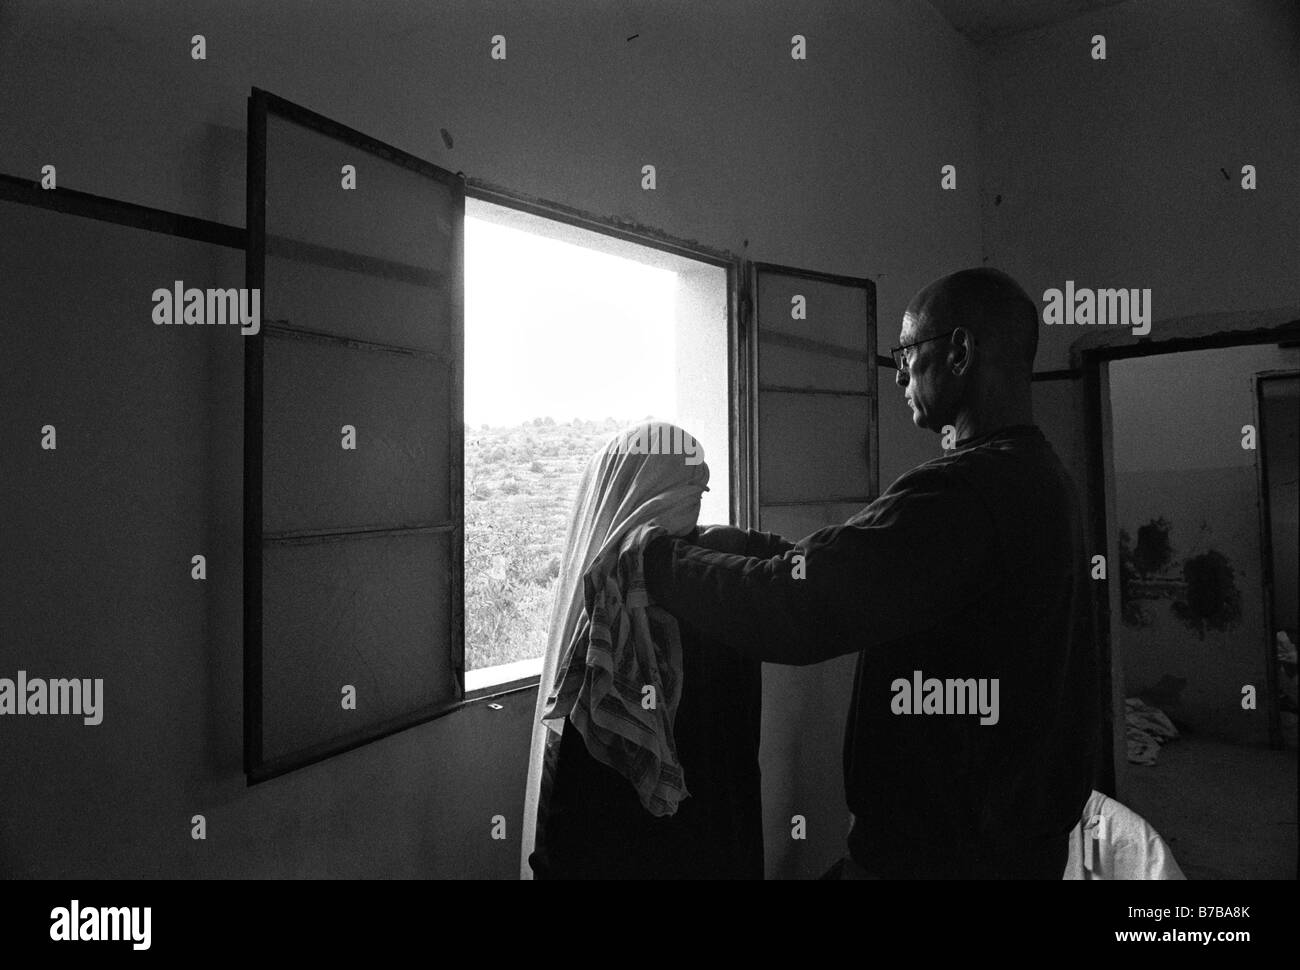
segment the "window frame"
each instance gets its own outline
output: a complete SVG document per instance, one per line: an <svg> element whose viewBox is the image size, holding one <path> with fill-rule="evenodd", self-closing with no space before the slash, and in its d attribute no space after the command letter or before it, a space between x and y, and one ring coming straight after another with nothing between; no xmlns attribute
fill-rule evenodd
<svg viewBox="0 0 1300 970"><path fill-rule="evenodd" d="M464 200L472 198L724 269L727 282L727 383L730 472L730 517L743 527L752 516L748 506L748 414L741 402L748 398L750 376L746 366L749 338L738 314L744 285L744 261L732 253L703 246L645 226L610 220L457 172L462 219L455 227L456 346L452 472L453 476L453 641L451 648L458 689L455 701L412 712L270 762L262 759L262 549L265 538L262 528L263 383L264 369L263 330L245 343L244 508L244 768L250 786L440 717L469 705L538 686L540 673L466 691L464 661L463 362ZM266 125L268 112L427 175L439 177L447 170L254 86L248 104L246 286L262 288L265 280Z"/></svg>
<svg viewBox="0 0 1300 970"><path fill-rule="evenodd" d="M727 382L729 477L729 512L732 522L744 527L748 521L747 484L748 441L745 430L746 409L741 403L747 398L749 376L745 368L747 339L740 315L745 262L733 253L703 246L639 224L606 220L582 210L511 190L486 180L466 177L466 198L492 204L724 269L727 275ZM540 673L484 686L467 693L466 701L482 701L539 686Z"/></svg>

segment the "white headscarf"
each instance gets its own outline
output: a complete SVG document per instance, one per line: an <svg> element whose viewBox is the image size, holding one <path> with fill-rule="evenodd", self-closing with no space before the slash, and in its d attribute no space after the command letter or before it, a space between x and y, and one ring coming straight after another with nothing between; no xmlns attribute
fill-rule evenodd
<svg viewBox="0 0 1300 970"><path fill-rule="evenodd" d="M676 763L670 732L681 681L680 649L675 619L647 603L640 581L640 557L651 526L682 536L695 527L708 473L702 450L690 435L672 424L650 421L618 433L592 458L582 476L556 590L533 725L522 838L521 877L533 878L528 859L535 846L537 815L548 732L562 733L564 717L571 717L594 755L609 764L601 739L622 743L653 729L662 740L659 750L645 753L665 766L670 788ZM656 697L656 709L639 717L641 724L630 723L641 711L620 707L616 718L601 714L614 705L612 681L618 667L661 682L667 695ZM659 815L675 810L675 795L659 786L658 795L638 788L643 804ZM596 617L587 616L588 588Z"/></svg>

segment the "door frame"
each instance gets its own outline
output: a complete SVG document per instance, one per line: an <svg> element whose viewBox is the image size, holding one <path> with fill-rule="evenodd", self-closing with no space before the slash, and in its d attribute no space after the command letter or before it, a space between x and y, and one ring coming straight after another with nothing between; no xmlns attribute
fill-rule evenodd
<svg viewBox="0 0 1300 970"><path fill-rule="evenodd" d="M1084 433L1087 461L1088 523L1093 550L1105 550L1112 579L1104 584L1092 584L1094 626L1102 675L1103 723L1101 756L1095 786L1118 797L1116 787L1119 759L1126 757L1122 731L1116 744L1116 719L1123 716L1111 701L1116 682L1113 671L1122 671L1116 649L1119 642L1115 627L1119 620L1118 534L1110 527L1118 522L1115 512L1112 421L1109 390L1109 362L1116 360L1200 350L1272 343L1284 348L1300 347L1300 320L1293 320L1273 327L1169 338L1161 340L1142 339L1136 343L1082 347L1075 351L1083 381L1084 403Z"/></svg>
<svg viewBox="0 0 1300 970"><path fill-rule="evenodd" d="M1280 749L1285 746L1281 728L1280 707L1280 687L1275 646L1276 631L1273 624L1274 587L1273 552L1268 472L1264 451L1263 391L1265 383L1271 380L1294 380L1300 377L1300 369L1261 371L1253 375L1255 411L1255 426L1257 433L1255 464L1256 470L1262 566L1262 590L1265 619L1266 680L1269 741L1271 748Z"/></svg>

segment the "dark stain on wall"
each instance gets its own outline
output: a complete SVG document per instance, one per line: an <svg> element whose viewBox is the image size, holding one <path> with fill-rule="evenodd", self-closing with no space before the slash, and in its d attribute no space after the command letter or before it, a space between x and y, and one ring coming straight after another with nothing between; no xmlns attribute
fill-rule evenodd
<svg viewBox="0 0 1300 970"><path fill-rule="evenodd" d="M1203 640L1207 629L1222 631L1233 627L1241 616L1241 595L1235 583L1235 571L1228 559L1216 550L1210 549L1205 552L1187 559L1183 566L1183 576L1187 585L1183 600L1173 604L1173 610L1190 627L1196 630Z"/></svg>
<svg viewBox="0 0 1300 970"><path fill-rule="evenodd" d="M1232 628L1241 617L1241 594L1236 584L1236 572L1226 556L1212 548L1183 559L1180 573L1171 572L1175 551L1171 541L1172 522L1161 515L1138 528L1136 544L1127 530L1121 529L1119 539L1121 574L1121 617L1126 626L1147 627L1153 621L1142 601L1170 598L1174 614L1203 639L1208 630L1223 631Z"/></svg>

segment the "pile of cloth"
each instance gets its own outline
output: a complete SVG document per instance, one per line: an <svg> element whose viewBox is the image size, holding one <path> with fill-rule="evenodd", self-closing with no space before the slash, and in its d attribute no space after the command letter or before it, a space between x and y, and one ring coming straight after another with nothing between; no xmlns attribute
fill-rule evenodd
<svg viewBox="0 0 1300 970"><path fill-rule="evenodd" d="M1127 760L1132 764L1151 765L1156 763L1161 745L1179 736L1177 729L1162 710L1137 698L1126 698L1126 724Z"/></svg>

